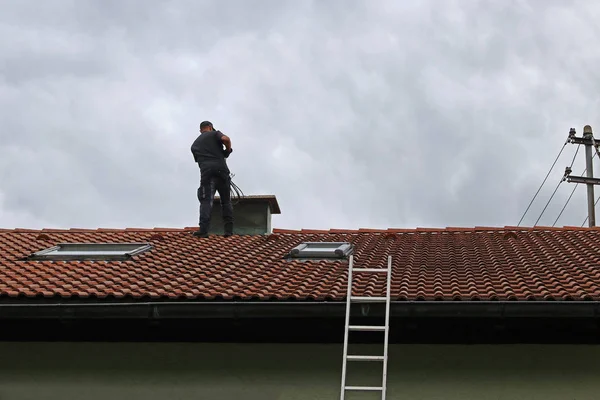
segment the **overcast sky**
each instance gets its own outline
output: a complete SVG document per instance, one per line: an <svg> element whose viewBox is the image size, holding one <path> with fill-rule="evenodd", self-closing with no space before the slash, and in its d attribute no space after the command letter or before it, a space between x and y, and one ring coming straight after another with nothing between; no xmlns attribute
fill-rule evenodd
<svg viewBox="0 0 600 400"><path fill-rule="evenodd" d="M587 123L600 132L600 3L596 1L519 1L275 0L179 1L121 0L0 0L0 228L178 227L197 225L199 172L189 148L205 118L232 138L234 152L228 161L236 183L247 194L276 194L283 213L273 218L274 228L318 228L488 226L516 225L564 143L571 126L580 134ZM568 145L522 225L533 225L569 163L577 145ZM585 189L581 184L557 225L582 225L586 216ZM564 182L539 224L552 225L575 184ZM573 171L581 175L585 166L581 147ZM600 177L600 161L595 161L596 174Z"/></svg>

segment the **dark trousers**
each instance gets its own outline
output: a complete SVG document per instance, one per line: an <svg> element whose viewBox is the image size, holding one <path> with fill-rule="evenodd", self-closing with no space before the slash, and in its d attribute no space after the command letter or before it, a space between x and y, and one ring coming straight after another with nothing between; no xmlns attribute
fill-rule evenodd
<svg viewBox="0 0 600 400"><path fill-rule="evenodd" d="M201 169L201 181L197 193L198 199L200 203L200 215L199 224L201 233L207 234L211 223L211 215L215 192L219 193L222 211L222 215L224 226L224 231L225 235L231 235L233 232L233 209L231 199L230 187L231 181L228 171L220 169L210 168Z"/></svg>

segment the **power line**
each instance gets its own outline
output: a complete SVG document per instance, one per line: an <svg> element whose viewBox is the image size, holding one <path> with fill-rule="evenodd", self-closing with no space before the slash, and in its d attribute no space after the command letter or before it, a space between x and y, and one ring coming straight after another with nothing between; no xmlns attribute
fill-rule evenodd
<svg viewBox="0 0 600 400"><path fill-rule="evenodd" d="M562 178L561 178L552 195L546 204L540 215L536 221L534 225L535 226L536 226L543 215L548 206L552 200L558 189L562 183L563 182Z"/></svg>
<svg viewBox="0 0 600 400"><path fill-rule="evenodd" d="M566 146L569 142L569 139L567 139L557 156L542 183L535 194L532 199L520 220L517 226L521 226L520 225L531 206L548 178L550 174L556 163L560 157Z"/></svg>
<svg viewBox="0 0 600 400"><path fill-rule="evenodd" d="M587 216L581 226L582 228L588 220L589 218L589 216ZM600 199L600 195L595 202L594 205L595 207Z"/></svg>
<svg viewBox="0 0 600 400"><path fill-rule="evenodd" d="M554 227L563 213L570 201L573 195L579 184L580 183L576 183L570 195L562 209L552 226ZM583 174L579 175L583 177L586 172L587 172L587 168L581 173ZM598 153L594 153L592 157L592 160L597 154ZM586 220L583 224L587 221L587 217ZM597 199L596 204L598 201Z"/></svg>
<svg viewBox="0 0 600 400"><path fill-rule="evenodd" d="M563 213L572 197L574 193L578 186L578 184L576 184L565 204L562 209L558 216L554 222L552 226L553 227L554 227ZM583 176L583 175L584 174L580 175ZM585 174L585 171L584 172Z"/></svg>
<svg viewBox="0 0 600 400"><path fill-rule="evenodd" d="M538 223L541 218L555 195L558 189L564 180L564 175L560 180L554 191L535 223L534 226L537 226ZM576 158L580 145L578 145L576 151L569 169L572 169L572 167Z"/></svg>
<svg viewBox="0 0 600 400"><path fill-rule="evenodd" d="M578 152L581 145L579 144L577 147L574 155L573 158L571 165L571 167L573 166Z"/></svg>
<svg viewBox="0 0 600 400"><path fill-rule="evenodd" d="M596 226L596 206L599 200L594 201L594 185L600 185L600 179L593 176L593 159L595 155L600 156L599 145L594 138L591 126L586 124L583 129L583 135L577 138L575 129L571 128L569 132L568 142L580 145L585 145L586 170L587 176L583 176L572 175L572 168L567 167L562 181L567 181L571 183L581 183L587 185L587 206L588 214L583 224L587 221L591 227ZM567 202L568 203L572 197L575 187ZM566 204L561 213L565 210ZM592 154L593 150L595 150L595 154Z"/></svg>

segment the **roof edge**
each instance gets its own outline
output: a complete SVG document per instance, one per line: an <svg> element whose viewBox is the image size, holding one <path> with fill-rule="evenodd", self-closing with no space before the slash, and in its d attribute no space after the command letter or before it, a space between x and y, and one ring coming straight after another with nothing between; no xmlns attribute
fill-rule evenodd
<svg viewBox="0 0 600 400"><path fill-rule="evenodd" d="M323 234L368 233L396 234L405 233L460 233L483 232L520 232L543 231L600 231L600 227L577 227L573 226L555 227L540 226L526 227L504 226L505 227L495 226L451 227L430 227L398 228L377 229L369 228L347 229L305 229L307 228L297 229L274 228L272 233L289 234Z"/></svg>
<svg viewBox="0 0 600 400"><path fill-rule="evenodd" d="M438 227L393 228L381 229L366 228L350 229L340 229L336 228L326 229L317 229L303 228L299 229L273 228L272 233L285 234L366 234L375 233L390 234L413 233L461 233L484 232L508 232L571 231L600 231L600 226L592 227L578 227L574 226L552 227L541 226L527 227L518 227L512 226L496 227L477 226L473 227ZM116 228L44 228L35 229L27 228L0 228L0 233L65 233L126 232L162 232L166 233L173 232L187 232L193 230L198 230L197 226L192 227L181 227L177 228L169 227L138 228L134 227ZM272 214L281 213L275 198ZM246 201L256 201L253 198Z"/></svg>
<svg viewBox="0 0 600 400"><path fill-rule="evenodd" d="M345 314L346 302L240 302L143 302L109 303L0 303L0 319L61 318L79 319L102 318L159 319L182 318L226 318L242 319L246 318L335 317L342 318ZM432 301L412 302L392 301L390 315L394 317L453 318L478 317L494 318L525 317L565 318L600 318L600 301L499 301L492 302L476 301ZM366 317L379 317L383 315L383 310L375 311L362 315Z"/></svg>

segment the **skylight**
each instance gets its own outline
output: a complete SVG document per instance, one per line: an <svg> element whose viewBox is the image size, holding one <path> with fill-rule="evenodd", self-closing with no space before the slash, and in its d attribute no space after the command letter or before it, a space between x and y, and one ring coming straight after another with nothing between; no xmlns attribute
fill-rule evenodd
<svg viewBox="0 0 600 400"><path fill-rule="evenodd" d="M33 260L70 260L74 261L85 260L126 260L151 248L150 244L142 243L61 243L56 246L37 252L29 257Z"/></svg>
<svg viewBox="0 0 600 400"><path fill-rule="evenodd" d="M352 250L352 245L347 242L305 242L291 250L290 257L297 258L343 258L349 255Z"/></svg>

